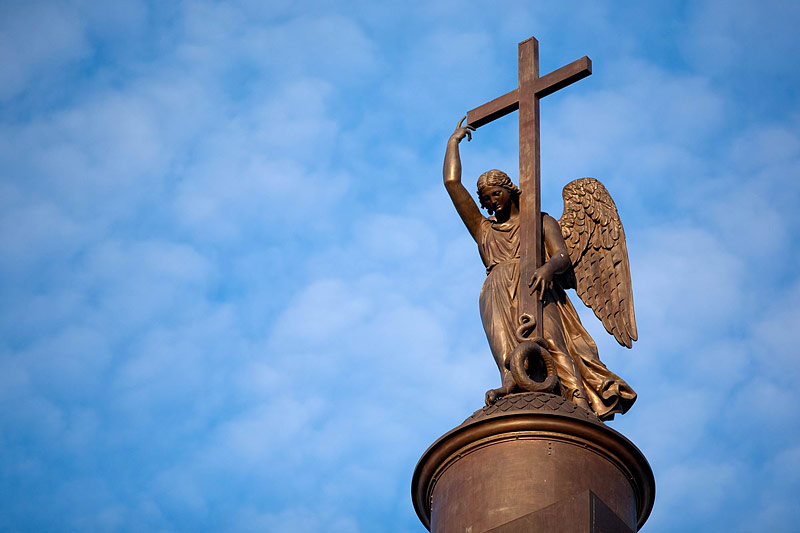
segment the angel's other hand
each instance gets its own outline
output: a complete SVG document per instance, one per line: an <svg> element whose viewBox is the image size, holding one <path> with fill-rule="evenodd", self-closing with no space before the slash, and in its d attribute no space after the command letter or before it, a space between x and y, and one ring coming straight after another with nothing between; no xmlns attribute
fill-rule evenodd
<svg viewBox="0 0 800 533"><path fill-rule="evenodd" d="M537 293L539 300L544 299L544 294L547 288L553 279L553 274L552 269L548 268L548 265L543 265L536 270L532 276L528 284L531 290L531 294Z"/></svg>

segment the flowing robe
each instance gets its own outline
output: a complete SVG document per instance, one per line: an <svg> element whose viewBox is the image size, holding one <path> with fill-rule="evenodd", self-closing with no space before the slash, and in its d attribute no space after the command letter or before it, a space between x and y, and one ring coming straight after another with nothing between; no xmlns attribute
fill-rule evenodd
<svg viewBox="0 0 800 533"><path fill-rule="evenodd" d="M579 397L586 399L594 412L603 420L613 419L614 413L625 413L636 399L636 393L620 378L606 368L599 358L596 344L582 325L578 316L557 277L545 293L543 301L543 329L548 348L555 361L562 395L573 402ZM518 218L500 224L492 218L484 218L481 223L477 240L480 254L488 274L480 293L480 313L487 338L494 358L499 368L504 385L511 378L507 360L518 343L515 334L518 323L518 303L517 292L519 288L520 228ZM546 249L546 260L550 256Z"/></svg>

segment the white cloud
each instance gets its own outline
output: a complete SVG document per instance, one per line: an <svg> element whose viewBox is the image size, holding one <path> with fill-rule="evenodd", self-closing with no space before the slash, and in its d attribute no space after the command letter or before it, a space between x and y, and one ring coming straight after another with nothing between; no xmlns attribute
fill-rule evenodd
<svg viewBox="0 0 800 533"><path fill-rule="evenodd" d="M78 13L67 5L44 2L12 3L4 4L0 18L0 62L4 66L0 75L0 101L12 99L31 85L45 77L48 73L85 58L92 52L85 34L85 25Z"/></svg>
<svg viewBox="0 0 800 533"><path fill-rule="evenodd" d="M698 69L724 75L744 71L753 76L766 73L773 74L787 74L788 65L785 61L787 55L798 50L797 41L791 37L800 15L800 10L796 5L774 0L760 2L712 0L692 6L688 37L683 48L684 57Z"/></svg>

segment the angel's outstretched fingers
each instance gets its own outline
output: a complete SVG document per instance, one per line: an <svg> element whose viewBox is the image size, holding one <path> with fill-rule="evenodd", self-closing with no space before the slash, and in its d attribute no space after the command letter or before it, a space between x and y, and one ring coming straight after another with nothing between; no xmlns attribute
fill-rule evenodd
<svg viewBox="0 0 800 533"><path fill-rule="evenodd" d="M534 276L529 284L530 288L530 294L532 295L537 293L540 280L539 280Z"/></svg>
<svg viewBox="0 0 800 533"><path fill-rule="evenodd" d="M466 120L466 115L460 119L459 124L458 122L457 128L461 128L463 123L465 119Z"/></svg>

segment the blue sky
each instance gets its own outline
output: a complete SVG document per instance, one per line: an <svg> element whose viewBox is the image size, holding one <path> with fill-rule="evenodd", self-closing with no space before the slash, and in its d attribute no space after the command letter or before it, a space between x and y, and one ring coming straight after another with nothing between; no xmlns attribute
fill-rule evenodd
<svg viewBox="0 0 800 533"><path fill-rule="evenodd" d="M482 405L484 391L500 381L479 322L478 295L484 272L475 248L440 185L445 141L464 112L516 86L516 43L534 34L539 39L543 74L588 54L595 74L542 102L543 209L559 216L561 187L574 178L592 175L605 183L619 207L628 239L640 340L631 352L616 345L589 311L580 310L606 364L640 393L632 411L610 423L642 448L658 480L656 505L644 531L792 531L800 521L800 426L797 411L800 370L793 331L800 323L800 111L798 66L800 10L783 1L627 2L407 2L157 2L5 1L0 7L0 494L1 531L177 531L422 532L410 501L410 479L416 461L430 443ZM515 116L481 129L461 150L468 189L483 170L498 167L518 177Z"/></svg>

